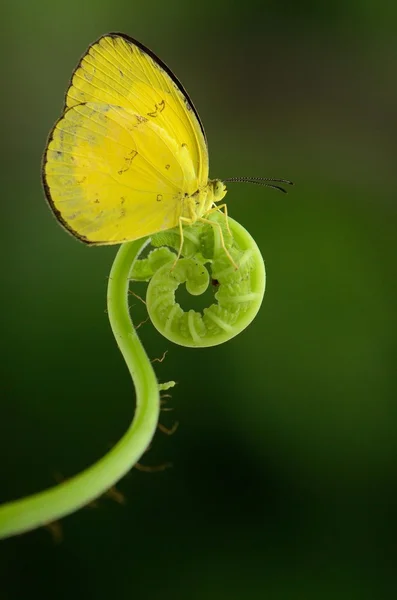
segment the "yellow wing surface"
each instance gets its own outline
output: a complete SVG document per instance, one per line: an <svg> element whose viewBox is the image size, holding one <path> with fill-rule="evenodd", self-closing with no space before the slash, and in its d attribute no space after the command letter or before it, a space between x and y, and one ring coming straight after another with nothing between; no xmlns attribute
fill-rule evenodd
<svg viewBox="0 0 397 600"><path fill-rule="evenodd" d="M74 72L67 94L64 114L55 125L50 135L43 161L43 181L49 203L61 223L72 233L84 242L98 244L112 244L135 239L176 226L183 211L184 198L191 195L208 182L208 153L204 131L196 111L185 90L169 69L150 51L137 42L121 34L107 34L92 44Z"/></svg>

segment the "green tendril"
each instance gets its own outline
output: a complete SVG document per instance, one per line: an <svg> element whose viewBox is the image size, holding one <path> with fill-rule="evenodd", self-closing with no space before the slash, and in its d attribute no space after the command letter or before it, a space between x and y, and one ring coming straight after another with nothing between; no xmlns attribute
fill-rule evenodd
<svg viewBox="0 0 397 600"><path fill-rule="evenodd" d="M154 248L146 258L137 258L151 240L139 240L122 245L117 254L109 277L108 290L108 314L114 335L128 367L136 389L136 409L132 423L122 439L99 461L78 475L42 492L0 506L0 539L26 532L59 519L86 505L106 492L134 466L148 447L157 428L160 406L160 392L174 386L174 381L158 384L153 368L133 326L128 307L129 280L149 281L147 292L147 309L154 326L169 340L187 347L205 347L223 343L240 333L253 319L259 310L265 290L265 272L263 260L255 242L245 229L235 221L217 212L209 216L213 224L199 222L183 229L184 239L181 257L175 265L176 254L169 248L180 249L180 234L178 228L154 235L151 241ZM175 300L175 291L183 283L191 295L204 294L211 280L215 287L215 302L201 313L191 310L185 312ZM227 251L238 266L236 271L222 245L222 237Z"/></svg>
<svg viewBox="0 0 397 600"><path fill-rule="evenodd" d="M163 246L165 244L178 249L181 241L177 229L153 236L152 245L162 246L148 254L148 258L137 261L132 273L132 279L150 281L147 291L147 309L152 322L161 334L172 342L189 347L208 347L226 342L246 328L254 318L261 306L265 289L265 270L263 260L255 241L242 226L229 217L228 222L231 234L227 230L226 221L223 214L213 214L210 220L220 225L227 250L239 268L236 270L222 247L220 231L218 227L199 222L184 231L184 245L182 251L183 258L175 264L175 254ZM193 310L184 311L175 299L175 293L180 284L185 284L188 292L195 296L203 294L208 288L211 279L216 282L215 302L201 313Z"/></svg>
<svg viewBox="0 0 397 600"><path fill-rule="evenodd" d="M132 324L129 314L128 301L129 276L134 260L148 242L140 240L122 245L117 254L110 274L108 286L108 313L114 335L126 362L135 385L136 395L136 409L132 423L123 437L105 456L92 466L76 476L52 488L22 499L4 504L0 508L0 539L25 532L59 519L77 510L103 494L133 467L148 447L157 427L160 401L159 396L159 387L154 371L150 362ZM162 389L173 386L173 382L161 385Z"/></svg>

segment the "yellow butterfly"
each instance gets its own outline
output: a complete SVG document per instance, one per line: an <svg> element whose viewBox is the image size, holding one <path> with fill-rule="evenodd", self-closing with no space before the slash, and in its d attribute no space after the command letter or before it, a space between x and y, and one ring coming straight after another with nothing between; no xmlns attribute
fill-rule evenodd
<svg viewBox="0 0 397 600"><path fill-rule="evenodd" d="M109 32L91 45L74 71L66 96L64 112L51 131L44 154L42 174L45 193L51 208L62 225L77 238L88 244L119 244L179 226L183 243L182 224L192 224L208 215L213 210L226 209L226 205L218 205L226 193L225 183L219 179L209 180L208 150L203 125L185 89L168 67L151 51L138 42L123 34ZM235 178L224 181L249 181L256 183L279 180Z"/></svg>

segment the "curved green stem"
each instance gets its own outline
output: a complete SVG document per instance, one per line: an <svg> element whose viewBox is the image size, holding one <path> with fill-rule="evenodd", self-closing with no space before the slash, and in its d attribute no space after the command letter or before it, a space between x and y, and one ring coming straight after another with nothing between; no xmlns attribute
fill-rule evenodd
<svg viewBox="0 0 397 600"><path fill-rule="evenodd" d="M159 413L159 388L153 368L131 322L128 305L128 290L130 273L134 262L148 241L138 240L121 246L116 257L109 277L108 292L108 310L111 326L117 342L127 364L136 389L136 410L132 423L123 438L99 461L78 475L48 490L0 506L0 539L31 530L70 514L104 493L129 471L146 450L156 429Z"/></svg>

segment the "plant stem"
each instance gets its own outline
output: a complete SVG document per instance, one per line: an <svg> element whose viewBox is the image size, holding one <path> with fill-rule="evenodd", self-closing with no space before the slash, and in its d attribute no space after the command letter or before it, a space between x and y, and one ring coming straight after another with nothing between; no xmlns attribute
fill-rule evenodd
<svg viewBox="0 0 397 600"><path fill-rule="evenodd" d="M0 506L0 539L26 532L61 518L75 511L101 495L111 487L131 469L148 447L156 429L159 415L159 389L156 377L151 364L133 326L129 313L128 299L129 277L134 262L148 240L138 240L121 246L115 258L109 278L108 289L108 313L114 336L127 364L136 389L136 409L132 423L122 439L99 461L76 476L52 488L16 501L9 502Z"/></svg>

